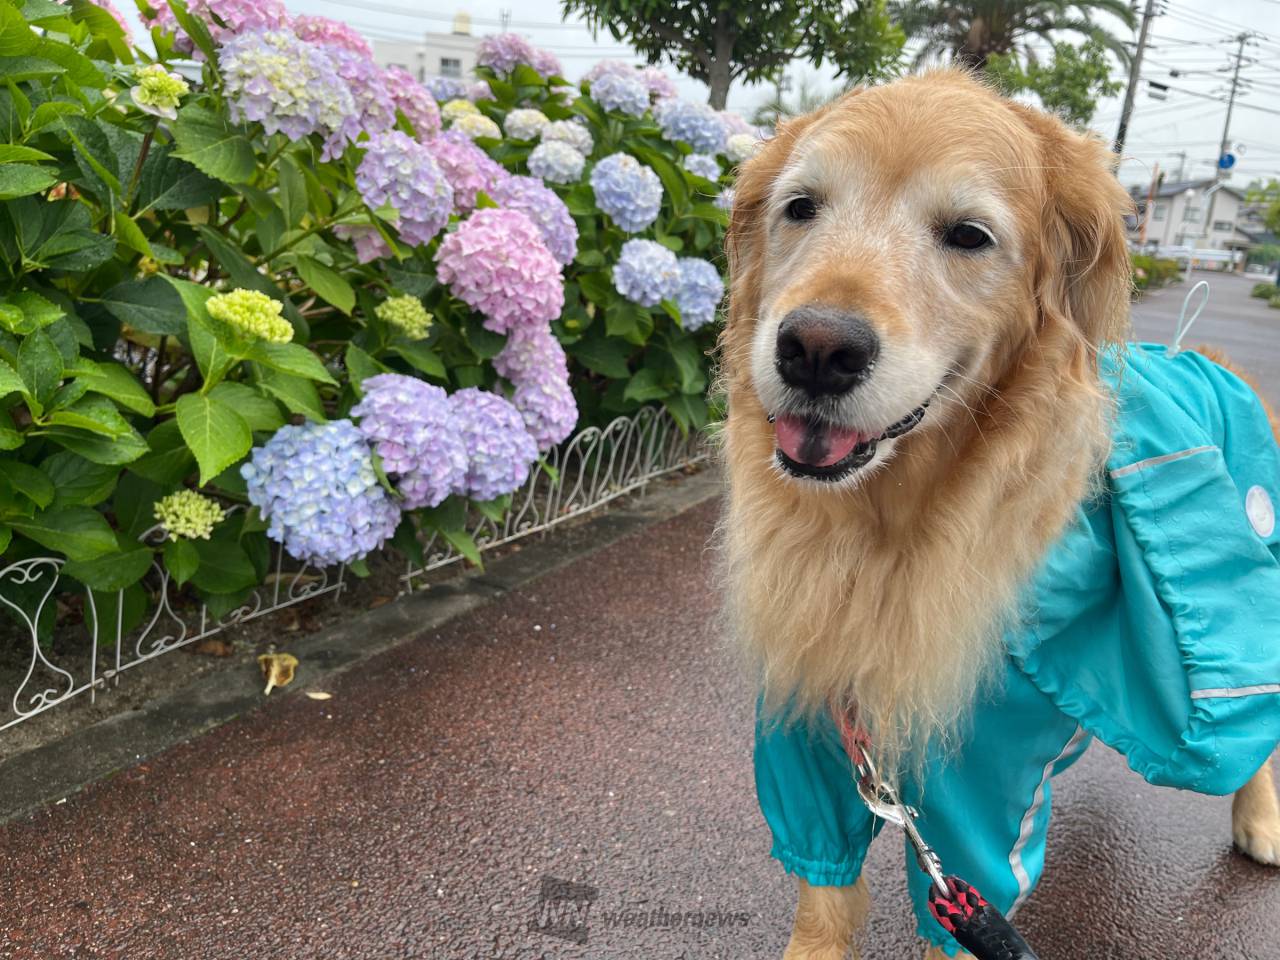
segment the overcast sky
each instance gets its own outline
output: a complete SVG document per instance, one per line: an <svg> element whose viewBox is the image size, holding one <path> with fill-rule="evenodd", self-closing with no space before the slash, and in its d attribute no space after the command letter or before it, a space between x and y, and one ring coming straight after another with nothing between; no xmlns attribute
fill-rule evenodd
<svg viewBox="0 0 1280 960"><path fill-rule="evenodd" d="M1182 164L1187 178L1210 177L1223 131L1227 103L1205 97L1226 97L1236 43L1229 38L1247 29L1263 35L1247 43L1240 96L1232 119L1230 139L1239 160L1230 182L1243 185L1255 177L1280 176L1280 0L1160 0L1164 13L1155 19L1142 77L1172 86L1166 101L1153 100L1143 82L1137 96L1120 178L1126 183L1149 181L1154 162L1175 178ZM562 22L559 0L470 0L462 7L445 0L399 0L285 0L291 12L319 14L346 21L371 37L401 39L419 32L448 32L459 8L471 13L474 33L496 32L504 14L512 28L561 57L570 79L576 79L596 61L604 57L638 61L631 49L603 33L597 43L580 21ZM769 96L769 87L736 84L730 92L729 106L747 115ZM1109 139L1114 138L1123 95L1101 102L1092 126ZM830 72L797 65L791 72L795 84L807 75L820 88L834 88ZM706 88L690 79L679 78L683 95L705 100ZM1170 77L1171 69L1185 72L1179 78ZM1185 160L1175 153L1185 149Z"/></svg>

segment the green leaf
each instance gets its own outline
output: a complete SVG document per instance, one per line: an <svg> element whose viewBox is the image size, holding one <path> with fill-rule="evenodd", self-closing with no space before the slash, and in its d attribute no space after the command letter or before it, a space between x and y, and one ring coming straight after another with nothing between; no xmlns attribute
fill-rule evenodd
<svg viewBox="0 0 1280 960"><path fill-rule="evenodd" d="M134 374L122 365L114 362L98 362L81 359L72 373L78 381L85 383L89 391L109 397L120 405L145 417L152 417L155 412L154 403Z"/></svg>
<svg viewBox="0 0 1280 960"><path fill-rule="evenodd" d="M170 147L153 145L143 165L139 180L136 202L138 215L151 211L183 210L207 205L216 201L225 191L224 187L191 164L177 158Z"/></svg>
<svg viewBox="0 0 1280 960"><path fill-rule="evenodd" d="M65 316L65 310L33 291L25 290L13 293L8 296L8 303L0 303L0 325L17 335L24 336L36 330L48 326Z"/></svg>
<svg viewBox="0 0 1280 960"><path fill-rule="evenodd" d="M147 452L129 465L129 472L166 487L172 487L182 482L196 467L194 458L184 442L175 420L168 420L155 427L147 436Z"/></svg>
<svg viewBox="0 0 1280 960"><path fill-rule="evenodd" d="M38 193L53 185L58 179L56 169L19 163L0 165L0 200L6 200Z"/></svg>
<svg viewBox="0 0 1280 960"><path fill-rule="evenodd" d="M644 346L653 330L653 320L648 310L630 302L620 300L605 312L606 332L613 337L621 337L638 346Z"/></svg>
<svg viewBox="0 0 1280 960"><path fill-rule="evenodd" d="M0 3L0 56L17 56L27 53L36 47L38 38L32 31L19 11L7 3Z"/></svg>
<svg viewBox="0 0 1280 960"><path fill-rule="evenodd" d="M346 350L344 362L352 385L358 391L363 381L368 378L388 371L388 368L354 343L349 343Z"/></svg>
<svg viewBox="0 0 1280 960"><path fill-rule="evenodd" d="M436 287L437 281L433 264L419 257L415 257L400 264L388 263L386 268L387 276L396 289L418 297L425 297Z"/></svg>
<svg viewBox="0 0 1280 960"><path fill-rule="evenodd" d="M55 159L52 155L30 147L10 144L0 144L0 164L5 164L23 162L29 162L39 163L43 161L54 161Z"/></svg>
<svg viewBox="0 0 1280 960"><path fill-rule="evenodd" d="M8 547L12 539L12 530L9 526L0 525L0 553L3 553Z"/></svg>
<svg viewBox="0 0 1280 960"><path fill-rule="evenodd" d="M55 495L55 488L50 478L40 469L29 464L11 460L0 460L0 477L7 481L10 487L32 501L38 508L43 509L51 504Z"/></svg>
<svg viewBox="0 0 1280 960"><path fill-rule="evenodd" d="M66 427L78 428L113 439L133 433L133 429L110 400L104 396L93 395L84 397L64 409L55 410L47 417L50 423Z"/></svg>
<svg viewBox="0 0 1280 960"><path fill-rule="evenodd" d="M406 342L392 345L391 350L415 368L428 375L443 379L447 376L444 363L434 351L421 342Z"/></svg>
<svg viewBox="0 0 1280 960"><path fill-rule="evenodd" d="M54 342L44 330L38 330L25 338L18 352L18 370L29 391L41 406L51 397L61 381L63 373L63 357Z"/></svg>
<svg viewBox="0 0 1280 960"><path fill-rule="evenodd" d="M461 554L477 568L483 569L483 564L480 552L475 540L469 532L456 530L441 531L442 536Z"/></svg>
<svg viewBox="0 0 1280 960"><path fill-rule="evenodd" d="M255 585L258 580L258 574L249 556L237 541L224 539L192 541L199 559L198 566L191 578L191 582L204 591L214 594L231 594Z"/></svg>
<svg viewBox="0 0 1280 960"><path fill-rule="evenodd" d="M234 409L211 397L197 394L185 394L176 403L176 418L183 437L195 457L200 468L200 485L204 484L245 455L252 446L252 434L244 418Z"/></svg>
<svg viewBox="0 0 1280 960"><path fill-rule="evenodd" d="M60 451L50 456L41 464L41 468L53 483L55 490L53 504L58 507L76 505L93 506L107 499L115 489L120 470L116 466L97 464L69 451Z"/></svg>
<svg viewBox="0 0 1280 960"><path fill-rule="evenodd" d="M261 371L261 386L281 401L293 413L303 415L316 422L323 422L327 420L324 408L314 383L307 379L267 368Z"/></svg>
<svg viewBox="0 0 1280 960"><path fill-rule="evenodd" d="M120 321L141 332L179 337L186 333L188 312L182 296L172 283L159 274L140 280L130 280L112 287L102 295L102 305Z"/></svg>
<svg viewBox="0 0 1280 960"><path fill-rule="evenodd" d="M680 373L681 381L681 392L686 393L700 393L705 390L706 382L705 366L707 359L695 340L688 336L678 339L668 338L668 352Z"/></svg>
<svg viewBox="0 0 1280 960"><path fill-rule="evenodd" d="M184 32L189 36L204 55L206 62L211 63L217 63L215 48L210 32L203 19L191 15L184 0L170 0L168 5L175 19Z"/></svg>
<svg viewBox="0 0 1280 960"><path fill-rule="evenodd" d="M283 155L277 165L277 184L280 207L284 217L286 227L291 228L299 226L307 213L309 204L307 182L301 169L292 157Z"/></svg>
<svg viewBox="0 0 1280 960"><path fill-rule="evenodd" d="M656 371L649 368L644 368L635 373L629 381L624 393L625 399L643 403L658 399L664 398L672 391L660 382Z"/></svg>
<svg viewBox="0 0 1280 960"><path fill-rule="evenodd" d="M585 339L570 347L570 352L574 358L590 370L616 380L629 378L631 374L628 364L628 358L632 349L625 343L616 339L602 337L597 339Z"/></svg>
<svg viewBox="0 0 1280 960"><path fill-rule="evenodd" d="M299 275L308 286L327 302L338 308L341 312L349 316L355 303L355 292L349 283L328 266L313 258L304 256L296 256L295 261Z"/></svg>
<svg viewBox="0 0 1280 960"><path fill-rule="evenodd" d="M227 183L238 183L248 181L256 170L256 161L252 147L242 131L230 125L224 117L192 102L180 109L176 123L172 127L177 157L188 161L209 176Z"/></svg>
<svg viewBox="0 0 1280 960"><path fill-rule="evenodd" d="M148 448L141 436L131 429L128 434L111 439L78 429L65 427L51 427L44 430L45 435L66 449L99 464L120 465L130 463L148 452Z"/></svg>
<svg viewBox="0 0 1280 960"><path fill-rule="evenodd" d="M4 360L0 358L0 398L15 392L26 392L27 388L23 380L13 368Z"/></svg>
<svg viewBox="0 0 1280 960"><path fill-rule="evenodd" d="M292 343L281 344L261 342L253 345L246 357L268 367L286 373L329 384L337 383L316 354L300 344Z"/></svg>
<svg viewBox="0 0 1280 960"><path fill-rule="evenodd" d="M62 119L61 128L76 148L75 157L84 177L77 181L97 194L102 202L115 206L114 198L121 194L121 181L114 170L119 159L101 121L83 117L69 116Z"/></svg>
<svg viewBox="0 0 1280 960"><path fill-rule="evenodd" d="M601 271L581 274L578 278L578 284L585 297L590 301L602 307L616 299L616 295L612 280L608 274Z"/></svg>
<svg viewBox="0 0 1280 960"><path fill-rule="evenodd" d="M199 369L207 385L215 385L238 363L238 358L227 350L213 331L211 321L190 315L187 322L188 338Z"/></svg>
<svg viewBox="0 0 1280 960"><path fill-rule="evenodd" d="M112 553L91 560L79 561L70 561L64 565L62 572L97 590L121 590L137 582L151 569L154 555L150 548L140 545L127 550Z"/></svg>
<svg viewBox="0 0 1280 960"><path fill-rule="evenodd" d="M198 570L200 563L200 556L195 544L191 541L180 538L167 542L164 547L163 558L165 567L179 587L183 586Z"/></svg>
<svg viewBox="0 0 1280 960"><path fill-rule="evenodd" d="M8 522L15 529L37 543L77 561L87 561L114 552L118 549L116 538L102 514L88 507L70 507L65 509L45 511L32 518L11 518Z"/></svg>
<svg viewBox="0 0 1280 960"><path fill-rule="evenodd" d="M707 423L707 407L705 401L701 396L681 393L669 395L663 399L663 404L676 420L681 429L685 433L692 429L699 429Z"/></svg>
<svg viewBox="0 0 1280 960"><path fill-rule="evenodd" d="M229 381L224 381L209 392L209 396L231 408L240 414L253 432L273 432L284 424L284 419L276 402L247 384Z"/></svg>
<svg viewBox="0 0 1280 960"><path fill-rule="evenodd" d="M153 256L151 247L144 233L135 221L129 216L122 212L116 212L114 219L114 232L117 239L127 247L135 252L147 257Z"/></svg>
<svg viewBox="0 0 1280 960"><path fill-rule="evenodd" d="M64 101L48 101L37 106L33 113L30 124L30 133L35 133L55 123L63 117L83 115L84 108L81 104Z"/></svg>

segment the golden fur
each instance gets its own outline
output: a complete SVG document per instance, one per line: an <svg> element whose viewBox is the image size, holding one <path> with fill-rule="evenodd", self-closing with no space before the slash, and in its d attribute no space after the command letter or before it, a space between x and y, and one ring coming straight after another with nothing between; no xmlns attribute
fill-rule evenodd
<svg viewBox="0 0 1280 960"><path fill-rule="evenodd" d="M947 737L1001 654L1001 626L1014 612L1015 595L1086 496L1108 452L1110 402L1097 376L1096 352L1126 338L1131 290L1123 221L1131 201L1112 175L1114 158L1102 143L1032 109L1004 100L962 71L941 71L854 93L788 125L740 170L728 241L731 276L730 316L721 340L722 382L730 405L723 443L731 491L721 531L732 627L759 674L770 709L815 712L834 702L856 706L889 770L931 737ZM922 425L893 444L890 455L848 483L824 484L790 478L774 467L775 436L760 379L770 323L796 306L814 302L858 313L869 321L884 343L927 354L936 341L975 363L950 367ZM842 957L869 909L864 883L844 888L801 886L796 925L786 955L793 960ZM916 220L931 211L907 198L924 193L944 217L985 196L1003 232L1002 252L984 260L939 256ZM801 168L843 185L857 198L835 226L801 240L777 218L787 181ZM1280 811L1268 764L1237 795L1232 824L1238 845L1261 862L1280 862ZM910 376L886 377L896 390L917 390ZM920 402L915 395L897 407L904 414Z"/></svg>

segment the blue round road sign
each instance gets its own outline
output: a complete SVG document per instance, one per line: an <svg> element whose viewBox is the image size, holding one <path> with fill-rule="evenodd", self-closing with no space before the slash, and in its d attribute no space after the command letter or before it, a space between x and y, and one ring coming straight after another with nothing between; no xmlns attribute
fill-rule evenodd
<svg viewBox="0 0 1280 960"><path fill-rule="evenodd" d="M1225 153L1220 156L1218 163L1218 167L1223 170L1228 170L1232 168L1236 161L1235 155L1231 153Z"/></svg>

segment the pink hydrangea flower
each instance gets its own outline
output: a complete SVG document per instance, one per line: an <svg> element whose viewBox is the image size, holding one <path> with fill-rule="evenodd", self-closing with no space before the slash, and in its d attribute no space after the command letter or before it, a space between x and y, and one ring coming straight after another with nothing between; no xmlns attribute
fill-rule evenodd
<svg viewBox="0 0 1280 960"><path fill-rule="evenodd" d="M373 57L372 49L366 40L355 30L343 23L322 16L300 15L292 20L292 27L296 35L301 39L327 46L341 48L369 59Z"/></svg>
<svg viewBox="0 0 1280 960"><path fill-rule="evenodd" d="M187 5L189 13L206 23L215 42L221 44L247 30L275 30L288 28L289 16L282 0L190 0ZM195 49L194 43L179 26L166 0L155 0L148 4L156 11L152 23L165 31L176 35L175 49L193 55L198 59L203 59L201 52ZM226 25L220 26L218 21Z"/></svg>
<svg viewBox="0 0 1280 960"><path fill-rule="evenodd" d="M385 84L397 107L413 127L418 140L424 142L436 136L441 131L441 119L438 105L430 92L407 71L399 67L389 67L384 74Z"/></svg>
<svg viewBox="0 0 1280 960"><path fill-rule="evenodd" d="M511 73L518 64L531 64L534 58L534 48L525 38L513 33L503 33L483 37L478 44L476 55L477 65L491 69L500 76L505 76Z"/></svg>
<svg viewBox="0 0 1280 960"><path fill-rule="evenodd" d="M466 213L475 208L477 192L491 193L497 185L509 176L506 170L494 161L461 132L445 131L430 142L429 147L446 179L452 188L455 208L460 212Z"/></svg>
<svg viewBox="0 0 1280 960"><path fill-rule="evenodd" d="M365 263L391 256L393 252L379 231L371 226L338 224L334 228L334 234L340 239L347 240L354 243L358 262Z"/></svg>
<svg viewBox="0 0 1280 960"><path fill-rule="evenodd" d="M545 245L537 226L524 214L513 210L486 208L475 212L442 240L436 254L438 276L458 298L484 315L484 327L503 334L521 325L548 323L561 313L564 303L564 286L559 266Z"/></svg>

